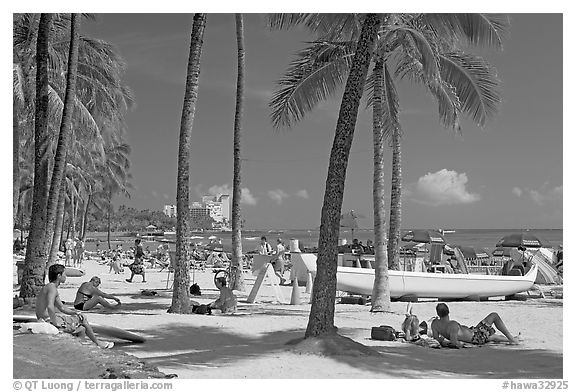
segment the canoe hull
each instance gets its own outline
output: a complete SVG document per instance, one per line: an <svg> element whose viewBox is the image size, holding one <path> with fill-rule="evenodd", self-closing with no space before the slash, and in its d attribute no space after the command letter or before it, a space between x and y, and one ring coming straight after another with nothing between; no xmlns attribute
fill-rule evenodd
<svg viewBox="0 0 576 392"><path fill-rule="evenodd" d="M405 296L413 296L419 298L434 298L461 299L476 296L482 298L506 296L529 290L533 285L536 278L538 269L535 264L525 276L483 275L469 274L432 273L389 270L389 277L390 292L392 298L399 298ZM371 295L374 281L374 269L358 268L337 266L337 290L363 295ZM302 254L292 254L295 264L298 269L304 268L308 271L315 273L316 269L316 256L312 254Z"/></svg>

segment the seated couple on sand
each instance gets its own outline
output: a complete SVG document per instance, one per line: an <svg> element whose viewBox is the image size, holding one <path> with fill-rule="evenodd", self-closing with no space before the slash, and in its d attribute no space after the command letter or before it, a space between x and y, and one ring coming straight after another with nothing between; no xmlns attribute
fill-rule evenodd
<svg viewBox="0 0 576 392"><path fill-rule="evenodd" d="M438 341L442 347L459 348L464 347L466 343L476 345L482 345L491 342L507 342L510 344L519 344L518 338L513 336L509 331L499 315L494 312L488 315L475 326L471 327L464 326L454 320L450 320L449 315L449 307L444 303L440 303L435 307L438 317L432 321L431 327L434 339ZM492 325L505 335L498 335Z"/></svg>
<svg viewBox="0 0 576 392"><path fill-rule="evenodd" d="M65 265L55 264L49 267L48 273L49 283L42 288L37 297L36 306L36 316L38 321L51 323L61 331L77 336L82 336L87 335L99 348L108 349L114 346L114 342L103 342L98 340L86 317L77 310L73 310L64 306L59 297L58 288L60 284L66 281ZM61 313L56 313L55 308L59 310Z"/></svg>
<svg viewBox="0 0 576 392"><path fill-rule="evenodd" d="M119 299L113 295L107 294L100 290L98 287L101 283L100 277L93 276L90 281L82 283L77 292L74 302L74 308L78 310L85 311L89 310L95 307L99 304L108 309L115 309L120 307L121 303ZM106 298L115 301L117 304L112 304L107 301Z"/></svg>

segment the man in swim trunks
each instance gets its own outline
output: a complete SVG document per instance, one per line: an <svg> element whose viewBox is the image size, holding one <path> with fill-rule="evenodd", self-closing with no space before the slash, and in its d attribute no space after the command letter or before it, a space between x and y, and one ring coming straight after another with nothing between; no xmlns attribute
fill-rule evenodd
<svg viewBox="0 0 576 392"><path fill-rule="evenodd" d="M49 267L48 273L49 283L43 287L38 295L36 303L36 316L39 321L49 322L62 331L78 336L85 334L99 347L104 349L113 348L114 342L102 342L97 339L86 317L78 311L65 307L59 297L58 288L60 284L66 281L65 267L60 264L55 264ZM54 312L56 307L63 314Z"/></svg>
<svg viewBox="0 0 576 392"><path fill-rule="evenodd" d="M480 345L490 342L507 342L511 344L519 344L519 340L510 333L498 314L494 312L489 314L474 327L468 327L460 325L457 321L450 320L449 315L449 307L444 303L439 303L436 307L436 311L439 318L433 320L431 326L433 336L443 347L460 348L464 347L464 343ZM505 336L497 334L492 326L494 324L498 330L502 332Z"/></svg>
<svg viewBox="0 0 576 392"><path fill-rule="evenodd" d="M145 269L143 264L143 260L144 254L141 243L141 239L136 239L135 241L134 258L134 262L128 267L131 271L131 277L125 280L131 284L133 279L135 275L141 275L143 279L142 282L144 283L146 282L145 273Z"/></svg>
<svg viewBox="0 0 576 392"><path fill-rule="evenodd" d="M115 309L121 306L121 301L116 297L102 292L98 287L101 283L100 277L95 276L88 282L83 282L77 292L74 302L74 308L83 311L90 310L100 304L104 307L110 309ZM107 298L116 301L114 305L108 302L105 298Z"/></svg>

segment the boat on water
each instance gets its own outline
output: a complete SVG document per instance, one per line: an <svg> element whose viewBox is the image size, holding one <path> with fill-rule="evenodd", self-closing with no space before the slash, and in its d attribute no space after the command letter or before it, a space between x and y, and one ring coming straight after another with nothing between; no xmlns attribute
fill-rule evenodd
<svg viewBox="0 0 576 392"><path fill-rule="evenodd" d="M408 297L417 298L462 299L484 299L492 297L508 296L528 290L532 287L537 276L538 268L536 264L523 276L464 274L403 271L392 270L388 271L391 297L396 298ZM355 267L337 266L337 290L363 295L371 295L374 281L374 269L372 269L369 261L365 260ZM291 258L298 277L302 272L316 274L316 255L309 253L292 253Z"/></svg>

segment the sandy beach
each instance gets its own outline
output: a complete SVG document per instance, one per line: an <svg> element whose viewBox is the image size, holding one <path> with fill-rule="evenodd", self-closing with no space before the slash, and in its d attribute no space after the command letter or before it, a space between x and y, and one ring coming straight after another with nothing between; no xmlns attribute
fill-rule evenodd
<svg viewBox="0 0 576 392"><path fill-rule="evenodd" d="M147 283L141 283L141 277L137 276L134 283L127 283L128 269L122 274L110 274L107 267L89 259L84 263L85 277L69 278L60 288L61 299L71 306L78 286L97 274L102 280L101 290L120 297L123 306L117 310L85 312L91 322L123 328L145 336L147 343L137 344L118 341L112 350L99 350L87 339L83 340L60 334L56 336L14 334L14 378L102 378L109 366L134 370L132 377L160 377L164 374L175 374L181 379L246 378L250 379L371 378L548 378L561 379L563 375L563 299L529 299L525 301L449 302L452 318L466 325L475 324L488 313L497 311L513 333L521 335L522 344L518 346L500 344L459 350L426 348L400 341L388 342L370 340L371 326L390 325L398 330L404 318L406 303L392 302L393 314L371 314L368 305L336 304L335 322L340 334L372 348L381 354L379 358L343 355L334 357L296 354L286 343L304 335L310 309L308 293L300 286L302 305L289 305L292 287L280 287L285 303L277 303L271 285L263 285L254 305L245 302L256 277L245 274L247 291L239 294L239 313L235 315L180 315L167 313L172 294L167 285L168 271L147 270ZM195 273L195 281L200 285L202 296L192 298L201 303L207 303L217 298L218 293L212 281L213 273L208 271ZM435 301L414 303L413 312L423 321L434 316ZM143 296L141 289L157 290L158 296ZM52 357L50 361L37 360L43 356ZM96 358L96 366L86 358ZM147 366L148 372L136 372ZM18 309L13 313L22 313L27 310Z"/></svg>

